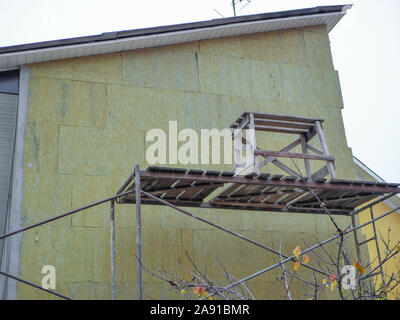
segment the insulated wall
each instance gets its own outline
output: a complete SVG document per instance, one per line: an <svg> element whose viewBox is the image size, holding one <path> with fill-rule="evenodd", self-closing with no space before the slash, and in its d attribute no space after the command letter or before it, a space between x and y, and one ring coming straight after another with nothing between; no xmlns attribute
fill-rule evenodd
<svg viewBox="0 0 400 320"><path fill-rule="evenodd" d="M176 45L30 65L29 100L24 157L24 188L22 213L27 225L107 197L115 193L139 163L144 170L148 165L145 158L147 131L154 128L168 129L168 120L178 121L178 129L226 128L245 111L251 111L325 118L324 129L330 152L336 157L336 169L338 178L355 179L351 150L347 147L341 112L343 105L338 75L333 67L328 36L325 26L207 40ZM39 283L42 279L41 268L45 265L54 265L57 271L57 290L76 299L110 299L110 238L109 205L106 204L26 232L23 237L20 261L20 277ZM279 257L164 207L143 206L143 263L151 270L162 268L186 276L180 264L191 269L186 253L215 281L224 281L224 274L217 261L216 256L229 272L239 279L278 261ZM311 243L331 236L334 231L328 217L319 215L265 212L232 212L228 210L207 210L193 208L192 212L275 248L283 241L283 251L289 255L297 244ZM136 299L136 250L135 205L116 205L117 298ZM282 298L284 290L283 283L277 280L282 271L277 269L247 283L257 298ZM181 298L165 283L144 272L144 298ZM258 139L259 146L271 150L286 146L294 137L270 134ZM18 298L53 298L33 288L19 284ZM203 169L232 170L234 165L198 165L188 166ZM305 298L306 288L295 281L292 294L297 298ZM351 221L346 217L339 217L338 224L347 226ZM301 273L310 279L311 273L303 268Z"/></svg>

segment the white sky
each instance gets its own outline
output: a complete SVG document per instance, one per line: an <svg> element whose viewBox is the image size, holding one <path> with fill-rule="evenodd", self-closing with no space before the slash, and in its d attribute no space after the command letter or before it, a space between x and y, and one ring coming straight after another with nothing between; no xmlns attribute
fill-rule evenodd
<svg viewBox="0 0 400 320"><path fill-rule="evenodd" d="M330 35L334 64L339 73L344 102L343 114L348 145L352 148L353 154L384 179L391 182L400 182L400 172L398 163L400 154L400 135L398 127L400 116L398 97L400 90L400 0L354 0L349 2L355 5L332 31ZM26 43L96 34L107 32L220 18L214 9L227 18L233 14L230 0L65 0L0 0L0 47ZM254 0L239 12L242 3L237 6L238 15L312 7L322 5L348 4L344 1L330 0Z"/></svg>

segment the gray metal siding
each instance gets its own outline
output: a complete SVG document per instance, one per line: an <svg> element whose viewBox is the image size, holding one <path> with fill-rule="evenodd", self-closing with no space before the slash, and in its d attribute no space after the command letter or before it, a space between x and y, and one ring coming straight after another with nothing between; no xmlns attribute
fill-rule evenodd
<svg viewBox="0 0 400 320"><path fill-rule="evenodd" d="M4 234L6 230L8 206L9 204L10 184L14 145L16 127L17 109L18 95L0 93L0 234ZM3 258L3 241L0 240L0 266Z"/></svg>

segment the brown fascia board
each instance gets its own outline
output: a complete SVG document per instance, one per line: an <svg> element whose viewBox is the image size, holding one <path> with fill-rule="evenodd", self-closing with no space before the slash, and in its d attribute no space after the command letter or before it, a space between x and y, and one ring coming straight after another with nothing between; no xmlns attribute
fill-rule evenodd
<svg viewBox="0 0 400 320"><path fill-rule="evenodd" d="M334 5L330 6L321 6L310 8L292 10L276 12L264 13L226 18L216 19L204 21L179 24L130 30L103 33L98 35L87 36L64 39L48 41L3 47L0 48L0 53L8 53L47 48L88 43L105 41L142 36L158 34L181 31L196 29L215 27L225 25L240 23L286 18L309 15L314 15L328 13L342 12L347 5Z"/></svg>

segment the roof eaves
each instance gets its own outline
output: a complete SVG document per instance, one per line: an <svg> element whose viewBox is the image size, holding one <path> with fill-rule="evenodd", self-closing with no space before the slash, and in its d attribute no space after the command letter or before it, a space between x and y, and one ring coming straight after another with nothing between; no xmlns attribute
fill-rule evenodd
<svg viewBox="0 0 400 320"><path fill-rule="evenodd" d="M173 32L182 31L205 28L216 27L226 25L250 22L296 17L314 15L328 13L337 13L344 12L352 6L350 5L334 5L332 6L322 6L311 8L300 9L276 12L264 13L242 16L216 19L204 21L179 24L146 28L130 30L102 33L103 34L55 40L11 46L4 47L0 47L0 54L48 48L91 43L128 38Z"/></svg>
<svg viewBox="0 0 400 320"><path fill-rule="evenodd" d="M379 182L384 182L386 181L368 167L360 160L357 157L353 156L353 160L354 164L358 166L361 170L365 171L366 173L374 179ZM392 198L389 199L384 201L385 203L394 209L395 208L399 205L395 203L394 204ZM394 195L398 202L400 199L400 195L398 194ZM398 213L400 214L399 210Z"/></svg>

